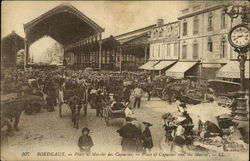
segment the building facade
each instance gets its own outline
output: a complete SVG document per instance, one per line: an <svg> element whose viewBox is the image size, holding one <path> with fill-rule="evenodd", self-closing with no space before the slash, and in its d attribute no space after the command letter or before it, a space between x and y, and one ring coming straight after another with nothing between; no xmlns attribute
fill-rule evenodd
<svg viewBox="0 0 250 161"><path fill-rule="evenodd" d="M155 27L155 23L154 25L147 26L133 31L116 36L115 35L115 39L119 42L120 46L119 47L120 53L117 59L119 61L116 63L116 67L120 66L119 67L120 70L130 71L134 71L138 70L138 66L139 67L147 61L149 57L149 31Z"/></svg>
<svg viewBox="0 0 250 161"><path fill-rule="evenodd" d="M155 71L156 74L162 74L178 60L179 56L179 23L178 21L165 24L164 25L163 19L158 19L157 22L158 20L156 27L150 30L150 36L149 41L150 45L149 60L143 67L147 70ZM149 65L153 64L151 67Z"/></svg>
<svg viewBox="0 0 250 161"><path fill-rule="evenodd" d="M193 73L194 75L205 78L216 78L216 72L223 66L228 63L232 60L237 58L237 54L230 45L228 41L228 34L231 28L236 25L240 23L240 19L235 20L232 22L230 17L224 12L224 7L232 4L228 1L188 1L188 8L182 10L179 17L180 25L180 61L189 61L198 62L197 69L194 70L198 73Z"/></svg>
<svg viewBox="0 0 250 161"><path fill-rule="evenodd" d="M225 14L223 9L224 3L206 1L202 2L196 1L188 1L188 8L181 10L181 14L179 18L180 24L180 61L184 61L197 62L196 69L197 73L193 73L194 75L206 78L215 78L215 72L228 60L230 60L230 45L228 41L227 36L231 26L231 22L230 17Z"/></svg>
<svg viewBox="0 0 250 161"><path fill-rule="evenodd" d="M16 34L14 30L13 32L2 39L2 44L1 61L1 65L2 67L11 68L9 67L14 68L17 66L17 55L19 51L24 49L24 38L23 38L17 34Z"/></svg>

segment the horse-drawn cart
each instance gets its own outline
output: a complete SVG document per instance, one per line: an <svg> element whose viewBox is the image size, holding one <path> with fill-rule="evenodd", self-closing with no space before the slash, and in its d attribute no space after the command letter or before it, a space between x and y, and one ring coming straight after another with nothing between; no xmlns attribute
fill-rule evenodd
<svg viewBox="0 0 250 161"><path fill-rule="evenodd" d="M125 113L124 109L118 110L113 110L109 107L105 107L104 109L103 107L103 116L105 119L106 126L109 126L109 122L111 119L118 118L125 118Z"/></svg>
<svg viewBox="0 0 250 161"><path fill-rule="evenodd" d="M218 104L219 105L225 107L229 107L232 103L234 97L235 99L238 95L238 92L240 88L240 83L231 82L222 80L210 80L208 81L210 85L214 90L215 94L215 100Z"/></svg>

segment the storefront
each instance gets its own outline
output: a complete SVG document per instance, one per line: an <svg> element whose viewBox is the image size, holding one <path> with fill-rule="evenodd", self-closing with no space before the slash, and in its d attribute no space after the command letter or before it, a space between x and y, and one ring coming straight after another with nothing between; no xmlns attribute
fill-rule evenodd
<svg viewBox="0 0 250 161"><path fill-rule="evenodd" d="M156 70L154 69L155 65L156 65L161 61L154 60L150 60L144 64L143 65L139 67L139 69L148 70Z"/></svg>
<svg viewBox="0 0 250 161"><path fill-rule="evenodd" d="M161 61L157 64L154 66L154 70L158 71L158 74L161 75L163 73L165 73L165 71L173 66L177 61L167 61L163 60Z"/></svg>
<svg viewBox="0 0 250 161"><path fill-rule="evenodd" d="M179 79L184 78L187 76L198 76L198 70L199 62L197 61L193 62L178 62L165 72L165 75L168 76Z"/></svg>
<svg viewBox="0 0 250 161"><path fill-rule="evenodd" d="M240 79L240 73L239 62L237 61L231 61L225 65L220 69L218 71L217 70L216 77L221 78L225 78ZM249 61L246 61L245 64L245 78L248 78L249 80Z"/></svg>

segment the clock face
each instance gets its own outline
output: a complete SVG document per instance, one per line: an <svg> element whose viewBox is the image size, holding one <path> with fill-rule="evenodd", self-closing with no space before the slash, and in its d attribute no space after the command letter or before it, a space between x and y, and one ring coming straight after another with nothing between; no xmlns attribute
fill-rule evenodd
<svg viewBox="0 0 250 161"><path fill-rule="evenodd" d="M232 46L241 48L244 47L248 46L250 42L250 32L248 28L242 25L237 25L239 26L235 26L231 31L229 36L231 43Z"/></svg>

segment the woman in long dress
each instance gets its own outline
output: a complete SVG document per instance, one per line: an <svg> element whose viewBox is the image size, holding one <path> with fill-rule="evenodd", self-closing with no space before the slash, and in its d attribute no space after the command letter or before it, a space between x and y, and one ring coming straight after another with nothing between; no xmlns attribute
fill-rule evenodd
<svg viewBox="0 0 250 161"><path fill-rule="evenodd" d="M124 152L138 152L138 142L137 138L140 137L141 133L136 126L132 124L133 118L127 117L126 118L126 123L123 127L118 130L117 131L122 138L121 144L123 153Z"/></svg>
<svg viewBox="0 0 250 161"><path fill-rule="evenodd" d="M142 138L143 144L142 142L143 150L145 153L147 150L148 149L150 153L153 146L153 142L150 129L149 128L151 125L152 127L152 124L147 122L143 122L143 123L145 127L145 128L142 133Z"/></svg>

